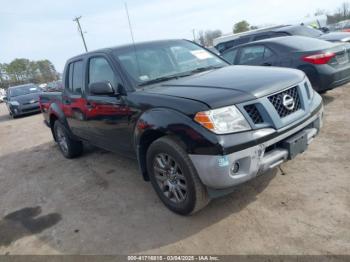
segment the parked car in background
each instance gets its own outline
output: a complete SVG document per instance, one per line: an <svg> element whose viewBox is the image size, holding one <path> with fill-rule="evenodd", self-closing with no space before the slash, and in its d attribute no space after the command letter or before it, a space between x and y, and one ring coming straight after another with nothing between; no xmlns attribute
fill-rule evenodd
<svg viewBox="0 0 350 262"><path fill-rule="evenodd" d="M64 156L71 159L83 153L83 141L87 141L99 147L137 159L143 178L151 183L162 202L171 210L183 215L194 213L204 207L210 199L229 192L237 185L254 178L305 151L322 126L323 107L321 98L312 88L304 73L298 70L279 68L232 66L219 57L196 44L185 40L169 40L142 43L94 51L74 57L67 62L63 76L64 92L44 92L40 97L41 107L45 121Z"/></svg>
<svg viewBox="0 0 350 262"><path fill-rule="evenodd" d="M314 89L321 93L325 92L338 86L346 83L350 81L350 44L337 44L307 37L295 36L287 36L285 37L272 38L253 42L230 49L222 53L222 57L232 64L237 65L272 66L295 68L301 70L307 75L311 82Z"/></svg>
<svg viewBox="0 0 350 262"><path fill-rule="evenodd" d="M278 37L289 36L302 36L316 38L332 42L350 42L350 33L346 32L336 32L324 33L317 29L312 28L308 26L300 25L288 25L286 26L278 26L250 31L238 34L234 34L229 36L223 36L213 40L214 45L217 50L221 53L228 49L232 47L251 42L265 39Z"/></svg>
<svg viewBox="0 0 350 262"><path fill-rule="evenodd" d="M3 95L0 94L0 103L4 102L4 98L7 96Z"/></svg>
<svg viewBox="0 0 350 262"><path fill-rule="evenodd" d="M350 32L350 20L346 20L330 25L329 26L329 27L331 31L335 31Z"/></svg>
<svg viewBox="0 0 350 262"><path fill-rule="evenodd" d="M26 114L36 112L40 112L39 101L39 96L42 92L41 88L34 84L24 84L26 85L13 86L8 88L7 93L5 100L10 116L15 117Z"/></svg>
<svg viewBox="0 0 350 262"><path fill-rule="evenodd" d="M62 81L58 80L59 81L55 81L47 83L46 88L45 86L45 91L48 92L53 92L62 91L63 89L63 85Z"/></svg>

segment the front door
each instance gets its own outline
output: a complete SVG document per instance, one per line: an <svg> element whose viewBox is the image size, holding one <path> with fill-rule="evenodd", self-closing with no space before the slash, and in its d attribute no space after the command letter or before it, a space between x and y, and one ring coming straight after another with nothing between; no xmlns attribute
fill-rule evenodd
<svg viewBox="0 0 350 262"><path fill-rule="evenodd" d="M133 113L131 109L128 105L125 98L120 95L111 96L105 95L95 95L90 93L88 87L89 84L99 82L110 82L116 92L118 91L118 87L123 87L122 81L117 73L112 67L106 56L94 56L89 58L88 65L88 75L87 79L88 83L86 93L86 110L85 117L89 127L89 132L91 132L91 142L99 146L108 150L130 152L133 150L132 144L133 134L130 120Z"/></svg>

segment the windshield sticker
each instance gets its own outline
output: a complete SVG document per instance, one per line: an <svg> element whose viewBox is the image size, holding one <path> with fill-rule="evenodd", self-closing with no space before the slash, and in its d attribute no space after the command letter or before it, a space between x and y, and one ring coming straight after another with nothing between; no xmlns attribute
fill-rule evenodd
<svg viewBox="0 0 350 262"><path fill-rule="evenodd" d="M198 58L198 59L202 60L212 58L213 56L209 53L204 50L193 50L195 51L191 51L191 54Z"/></svg>
<svg viewBox="0 0 350 262"><path fill-rule="evenodd" d="M149 78L147 75L143 75L138 78L142 81L146 81L150 79Z"/></svg>

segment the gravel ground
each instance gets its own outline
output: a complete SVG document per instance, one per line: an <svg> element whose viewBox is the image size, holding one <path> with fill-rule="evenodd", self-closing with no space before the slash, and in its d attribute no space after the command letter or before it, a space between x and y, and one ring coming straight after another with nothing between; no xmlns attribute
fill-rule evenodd
<svg viewBox="0 0 350 262"><path fill-rule="evenodd" d="M239 187L235 192L225 197L212 201L208 207L191 217L183 217L173 214L164 207L149 184L144 182L139 175L137 163L122 156L89 147L83 156L74 160L68 160L63 157L52 140L50 130L43 125L41 114L23 117L13 120L9 118L4 104L0 104L0 254L128 254L132 253L153 254L350 254L350 102L350 86L343 86L323 96L325 105L325 125L320 135L311 145L308 151L282 166L285 176L278 168Z"/></svg>

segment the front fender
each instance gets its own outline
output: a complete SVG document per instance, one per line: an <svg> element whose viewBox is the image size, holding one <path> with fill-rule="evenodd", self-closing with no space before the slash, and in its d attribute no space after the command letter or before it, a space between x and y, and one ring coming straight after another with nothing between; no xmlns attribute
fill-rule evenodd
<svg viewBox="0 0 350 262"><path fill-rule="evenodd" d="M164 108L158 108L149 110L143 113L136 123L134 135L134 142L136 146L141 144L144 137L153 132L165 135L170 135L180 140L185 147L186 151L191 154L205 154L222 153L222 149L219 143L216 135L195 122L191 118L180 112L172 109Z"/></svg>

